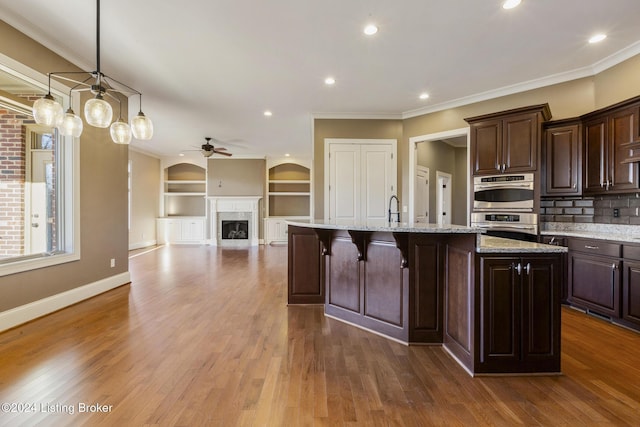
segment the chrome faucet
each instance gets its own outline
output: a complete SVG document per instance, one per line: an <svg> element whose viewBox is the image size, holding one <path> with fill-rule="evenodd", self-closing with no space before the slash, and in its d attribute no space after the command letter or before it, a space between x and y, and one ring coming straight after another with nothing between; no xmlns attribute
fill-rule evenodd
<svg viewBox="0 0 640 427"><path fill-rule="evenodd" d="M392 215L396 215L396 222L400 223L400 222L399 200L396 195L392 195L390 198L389 202L388 215L388 222L391 223L392 221ZM392 212L391 209L391 204L393 200L394 198L396 202L396 212Z"/></svg>

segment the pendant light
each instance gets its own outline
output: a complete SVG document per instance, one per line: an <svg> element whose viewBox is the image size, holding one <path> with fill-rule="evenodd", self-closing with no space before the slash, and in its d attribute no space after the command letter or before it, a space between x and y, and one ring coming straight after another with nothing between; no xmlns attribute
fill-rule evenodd
<svg viewBox="0 0 640 427"><path fill-rule="evenodd" d="M108 76L101 71L100 64L100 0L96 0L96 70L90 72L86 71L76 72L53 72L48 74L49 82L48 94L34 102L33 115L36 123L59 128L60 132L64 135L80 136L83 129L82 120L70 108L64 113L61 105L51 96L51 78L74 83L71 91L90 91L95 96L84 104L84 116L88 125L101 128L110 128L110 134L114 142L121 144L129 144L132 134L136 139L147 140L151 139L153 135L153 125L150 119L141 111L142 93ZM133 95L138 95L140 100L140 111L132 120L133 129L120 116L112 125L113 115L113 109L104 97L108 97L120 103L119 95L123 95L128 98ZM90 75L83 81L76 80L66 75Z"/></svg>

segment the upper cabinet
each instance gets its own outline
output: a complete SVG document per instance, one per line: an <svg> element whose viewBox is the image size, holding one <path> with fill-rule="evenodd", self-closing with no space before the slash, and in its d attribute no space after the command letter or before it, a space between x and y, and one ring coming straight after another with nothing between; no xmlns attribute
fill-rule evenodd
<svg viewBox="0 0 640 427"><path fill-rule="evenodd" d="M640 98L634 98L623 102L583 116L585 145L584 152L584 194L591 194L638 192L639 187L638 164L639 158L635 157L635 152L640 146L640 131L639 127L640 107Z"/></svg>
<svg viewBox="0 0 640 427"><path fill-rule="evenodd" d="M471 125L471 151L472 171L473 175L491 175L505 173L515 173L536 171L538 167L538 154L540 149L541 125L544 121L550 119L551 115L548 104L543 104L464 119Z"/></svg>
<svg viewBox="0 0 640 427"><path fill-rule="evenodd" d="M542 196L578 196L582 194L582 140L581 135L582 127L579 119L576 118L554 122L547 122L544 126L544 136L542 150L541 176L542 180Z"/></svg>

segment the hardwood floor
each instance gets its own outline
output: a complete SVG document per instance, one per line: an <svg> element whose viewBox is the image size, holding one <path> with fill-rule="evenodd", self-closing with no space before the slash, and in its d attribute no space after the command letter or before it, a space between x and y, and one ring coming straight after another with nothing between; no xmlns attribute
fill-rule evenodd
<svg viewBox="0 0 640 427"><path fill-rule="evenodd" d="M172 246L138 252L130 261L132 283L30 323L0 334L0 401L36 405L34 413L0 412L0 425L174 426L243 425L293 426L308 425L404 425L408 426L545 425L637 425L640 421L640 335L570 309L562 309L562 376L512 377L471 377L439 346L405 346L324 317L321 306L286 306L286 247L264 247L248 250L227 250L201 246ZM105 413L80 412L81 404L92 404L108 405Z"/></svg>

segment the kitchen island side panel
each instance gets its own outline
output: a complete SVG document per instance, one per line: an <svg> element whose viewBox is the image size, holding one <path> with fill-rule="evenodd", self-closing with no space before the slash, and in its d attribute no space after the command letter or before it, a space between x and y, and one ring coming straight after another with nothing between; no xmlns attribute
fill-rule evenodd
<svg viewBox="0 0 640 427"><path fill-rule="evenodd" d="M446 241L444 252L445 263L444 286L445 291L444 336L443 344L448 351L457 358L462 365L472 372L474 368L474 344L475 274L474 264L475 256L475 239L465 236L453 236Z"/></svg>

